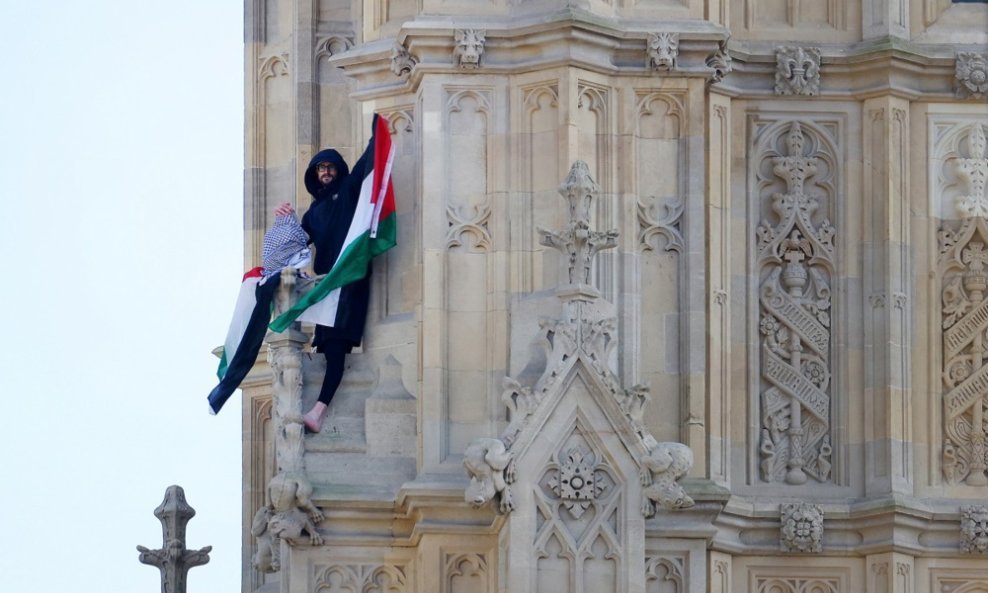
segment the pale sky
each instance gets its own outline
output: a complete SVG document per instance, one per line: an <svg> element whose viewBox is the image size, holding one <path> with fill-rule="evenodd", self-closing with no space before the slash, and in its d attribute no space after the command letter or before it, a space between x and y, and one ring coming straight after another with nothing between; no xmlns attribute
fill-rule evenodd
<svg viewBox="0 0 988 593"><path fill-rule="evenodd" d="M7 326L0 344L0 509L4 535L0 540L0 589L5 593L156 593L161 590L158 569L138 563L137 545L161 548L161 526L152 513L170 484L180 484L197 513L188 526L188 547L213 546L210 564L190 570L189 593L240 591L241 501L241 423L239 390L218 417L209 416L205 396L215 384L216 358L209 352L223 341L242 273L243 67L243 0L140 2L120 0L0 0L0 55L5 56L0 99L0 245L5 263L0 302Z"/></svg>

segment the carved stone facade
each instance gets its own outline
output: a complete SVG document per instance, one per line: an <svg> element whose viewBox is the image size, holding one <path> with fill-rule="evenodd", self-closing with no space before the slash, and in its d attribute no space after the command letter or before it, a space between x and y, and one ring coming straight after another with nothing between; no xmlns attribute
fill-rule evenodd
<svg viewBox="0 0 988 593"><path fill-rule="evenodd" d="M988 4L934 0L700 0L467 2L247 0L245 264L255 266L273 206L287 199L303 212L309 205L301 170L318 149L334 145L352 165L367 143L371 113L386 117L397 152L393 166L399 231L398 246L375 260L365 342L348 357L346 373L320 434L304 434L298 417L317 397L324 363L309 351L307 326L272 336L244 388L244 592L783 593L988 593L983 502L988 492L988 105L985 100Z"/></svg>

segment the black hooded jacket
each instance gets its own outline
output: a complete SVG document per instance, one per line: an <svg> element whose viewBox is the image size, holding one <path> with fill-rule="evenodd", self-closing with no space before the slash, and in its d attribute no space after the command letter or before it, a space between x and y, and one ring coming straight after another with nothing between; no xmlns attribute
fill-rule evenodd
<svg viewBox="0 0 988 593"><path fill-rule="evenodd" d="M336 150L326 149L319 152L311 159L304 176L305 186L315 200L302 219L301 224L315 248L314 272L319 275L328 273L339 256L349 228L359 197L361 180L348 174L350 170L342 156ZM355 346L361 343L368 308L370 267L367 275L363 279L342 287L340 295L335 327L317 326L313 344L319 352L326 350L330 341L343 341L345 346ZM324 161L334 164L337 170L337 176L327 187L320 184L315 167Z"/></svg>

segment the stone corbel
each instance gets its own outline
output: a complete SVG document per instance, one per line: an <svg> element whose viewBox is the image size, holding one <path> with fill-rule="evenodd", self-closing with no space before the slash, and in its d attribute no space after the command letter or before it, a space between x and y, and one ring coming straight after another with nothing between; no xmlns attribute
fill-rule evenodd
<svg viewBox="0 0 988 593"><path fill-rule="evenodd" d="M962 98L983 99L988 98L988 54L983 54L972 52L957 52L955 66L955 89L957 97Z"/></svg>
<svg viewBox="0 0 988 593"><path fill-rule="evenodd" d="M392 48L391 55L391 70L396 76L401 77L410 74L412 70L419 61L401 44L396 42Z"/></svg>
<svg viewBox="0 0 988 593"><path fill-rule="evenodd" d="M486 31L477 29L456 29L454 32L454 41L453 56L454 62L460 69L475 69L480 67L481 63L481 59L485 50Z"/></svg>
<svg viewBox="0 0 988 593"><path fill-rule="evenodd" d="M662 32L660 33L650 33L647 38L646 45L646 67L652 71L669 72L675 70L678 65L679 41L679 33Z"/></svg>
<svg viewBox="0 0 988 593"><path fill-rule="evenodd" d="M988 554L988 505L973 505L961 508L960 545L961 552L967 554Z"/></svg>
<svg viewBox="0 0 988 593"><path fill-rule="evenodd" d="M811 96L819 94L821 52L819 48L808 48L786 46L776 49L776 55L777 66L775 77L775 95L794 95Z"/></svg>
<svg viewBox="0 0 988 593"><path fill-rule="evenodd" d="M823 519L823 512L820 505L805 503L781 504L781 533L780 546L782 551L789 552L816 553L822 552L822 541L824 528Z"/></svg>
<svg viewBox="0 0 988 593"><path fill-rule="evenodd" d="M727 49L728 38L721 42L718 50L706 58L705 62L706 66L711 69L710 80L708 81L712 84L720 83L733 69L733 61Z"/></svg>

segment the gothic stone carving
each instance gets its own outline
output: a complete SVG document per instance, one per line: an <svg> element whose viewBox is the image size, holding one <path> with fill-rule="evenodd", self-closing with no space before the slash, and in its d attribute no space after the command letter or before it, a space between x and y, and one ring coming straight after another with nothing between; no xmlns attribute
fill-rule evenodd
<svg viewBox="0 0 988 593"><path fill-rule="evenodd" d="M598 251L615 247L617 243L617 230L602 232L589 230L589 208L591 197L599 192L599 187L589 174L589 169L584 161L575 161L559 192L566 198L569 204L570 222L562 231L551 231L539 228L539 232L542 236L540 244L553 247L568 255L569 264L568 275L570 285L589 285L592 259Z"/></svg>
<svg viewBox="0 0 988 593"><path fill-rule="evenodd" d="M649 435L643 439L650 453L640 459L641 469L641 482L644 487L643 495L642 512L647 517L654 516L656 509L655 505L659 504L668 510L678 510L692 507L694 502L677 481L689 472L693 465L692 451L685 444L670 442L657 443L654 438Z"/></svg>
<svg viewBox="0 0 988 593"><path fill-rule="evenodd" d="M211 546L207 546L198 550L187 549L185 544L187 523L195 514L195 510L186 502L184 491L180 486L172 485L167 488L163 502L155 509L154 514L162 523L163 547L154 551L138 544L139 562L160 568L162 593L186 593L187 574L190 568L208 563Z"/></svg>
<svg viewBox="0 0 988 593"><path fill-rule="evenodd" d="M957 197L957 209L962 218L958 228L947 222L940 232L940 268L942 276L943 379L944 389L944 441L942 451L942 462L945 479L952 484L964 480L968 485L988 486L988 448L986 444L988 433L985 410L988 405L988 366L985 359L985 342L988 335L988 300L985 293L988 288L988 252L984 249L988 241L988 202L985 195L985 181L988 176L988 146L983 125L975 124L967 129L966 155L958 154L945 163L968 192Z"/></svg>
<svg viewBox="0 0 988 593"><path fill-rule="evenodd" d="M391 58L391 71L397 76L402 76L410 73L418 61L404 46L396 42L392 47Z"/></svg>
<svg viewBox="0 0 988 593"><path fill-rule="evenodd" d="M781 550L788 552L803 552L818 553L822 551L823 524L823 511L819 505L804 503L781 504Z"/></svg>
<svg viewBox="0 0 988 593"><path fill-rule="evenodd" d="M269 503L256 512L252 522L251 532L258 540L257 551L252 562L256 569L268 572L277 572L280 568L280 541L285 540L291 544L306 543L313 545L321 545L323 541L316 528L316 524L324 518L323 513L311 502L312 486L304 477L287 473L280 473L273 477L268 486ZM303 537L303 531L307 533L307 537Z"/></svg>
<svg viewBox="0 0 988 593"><path fill-rule="evenodd" d="M960 538L960 548L963 553L988 553L988 506L982 505L962 507Z"/></svg>
<svg viewBox="0 0 988 593"><path fill-rule="evenodd" d="M475 69L479 67L485 50L485 45L486 31L474 29L456 29L454 32L454 40L455 42L453 52L454 61L459 68L466 69Z"/></svg>
<svg viewBox="0 0 988 593"><path fill-rule="evenodd" d="M710 83L718 83L733 70L733 64L732 59L727 50L727 40L723 40L720 44L718 51L708 57L705 62L706 66L711 69L711 76Z"/></svg>
<svg viewBox="0 0 988 593"><path fill-rule="evenodd" d="M646 59L646 66L651 69L657 71L669 71L673 70L677 67L679 44L679 33L674 33L666 32L664 33L650 33L647 38Z"/></svg>
<svg viewBox="0 0 988 593"><path fill-rule="evenodd" d="M677 252L681 255L684 251L684 240L681 233L682 217L686 205L682 199L670 199L661 204L656 203L648 204L639 201L637 205L640 231L639 236L639 241L643 251L657 250L660 243L664 243L664 250ZM657 215L661 209L662 215Z"/></svg>
<svg viewBox="0 0 988 593"><path fill-rule="evenodd" d="M613 575L600 570L601 561L609 559L620 567L626 551L622 545L620 517L624 514L627 483L617 478L617 472L588 435L592 432L577 419L561 440L538 478L534 491L534 511L537 516L533 546L538 564L553 564L557 558L573 558L565 567L557 565L553 567L565 573L571 583L583 581L591 574L600 581L602 590L613 590Z"/></svg>
<svg viewBox="0 0 988 593"><path fill-rule="evenodd" d="M799 122L792 122L784 139L774 139L784 145L781 152L771 147L760 159L772 163L771 173L785 182L786 191L771 194L771 208L780 221L773 225L763 220L758 229L758 254L762 280L760 288L760 331L762 335L761 374L765 386L761 394L762 429L759 447L762 479L768 482L805 483L809 475L822 482L830 480L832 447L830 431L831 327L831 279L834 268L834 228L826 217L816 222L814 218L824 196L807 185L807 181L820 173L821 159L809 152L820 147L808 143ZM768 185L767 167L760 167L760 184Z"/></svg>
<svg viewBox="0 0 988 593"><path fill-rule="evenodd" d="M981 54L973 52L958 52L956 56L955 68L956 88L957 96L963 98L975 98L982 99L988 97L988 54Z"/></svg>
<svg viewBox="0 0 988 593"><path fill-rule="evenodd" d="M821 54L819 48L785 47L776 49L777 68L775 78L775 95L819 95L820 71L820 62Z"/></svg>
<svg viewBox="0 0 988 593"><path fill-rule="evenodd" d="M509 513L514 507L509 485L514 479L513 457L501 440L493 438L478 438L471 443L464 452L463 464L470 478L470 483L464 494L464 500L477 508L497 498L497 508L502 513Z"/></svg>

